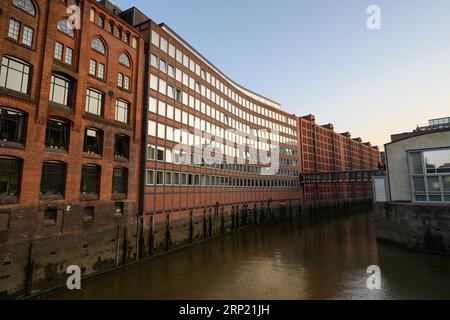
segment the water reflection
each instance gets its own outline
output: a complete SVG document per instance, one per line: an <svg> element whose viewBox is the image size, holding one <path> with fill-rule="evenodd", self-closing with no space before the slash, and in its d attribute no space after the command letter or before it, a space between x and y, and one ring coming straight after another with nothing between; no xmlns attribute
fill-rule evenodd
<svg viewBox="0 0 450 320"><path fill-rule="evenodd" d="M86 283L82 292L61 292L54 298L113 299L379 299L450 298L450 258L424 255L378 245L375 240L375 227L372 214L368 212L334 215L302 223L297 221L274 225L257 226L204 244L138 267ZM381 290L372 291L366 288L367 266L380 265L383 277Z"/></svg>

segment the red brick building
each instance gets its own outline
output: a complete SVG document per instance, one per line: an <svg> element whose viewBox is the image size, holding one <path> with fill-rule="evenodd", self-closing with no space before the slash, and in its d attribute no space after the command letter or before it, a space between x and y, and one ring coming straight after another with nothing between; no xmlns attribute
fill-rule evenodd
<svg viewBox="0 0 450 320"><path fill-rule="evenodd" d="M68 19L73 16L64 1L1 0L0 33L2 37L0 48L1 71L0 94L0 230L0 262L15 267L11 260L20 260L22 252L5 252L5 244L11 245L63 235L88 233L93 230L116 229L116 224L126 224L130 218L135 222L139 207L139 185L133 181L140 168L141 152L140 148L142 115L142 72L143 43L140 35L117 15L94 1L78 1L80 30L74 29Z"/></svg>

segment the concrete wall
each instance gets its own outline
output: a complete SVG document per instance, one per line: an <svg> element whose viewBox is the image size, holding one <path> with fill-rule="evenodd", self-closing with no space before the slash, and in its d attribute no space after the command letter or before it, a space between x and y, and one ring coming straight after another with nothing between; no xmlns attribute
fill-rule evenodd
<svg viewBox="0 0 450 320"><path fill-rule="evenodd" d="M450 254L450 206L444 205L410 204L400 203L375 203L376 234L378 239L383 240L412 249L436 253Z"/></svg>
<svg viewBox="0 0 450 320"><path fill-rule="evenodd" d="M412 195L410 183L408 162L407 155L407 151L445 147L450 146L450 131L438 132L430 133L395 142L385 146L389 176L389 180L391 193L391 201L412 201Z"/></svg>

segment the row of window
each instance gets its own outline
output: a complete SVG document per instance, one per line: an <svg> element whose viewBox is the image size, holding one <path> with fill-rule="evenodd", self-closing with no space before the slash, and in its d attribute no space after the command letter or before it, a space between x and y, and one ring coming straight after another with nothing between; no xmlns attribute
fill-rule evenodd
<svg viewBox="0 0 450 320"><path fill-rule="evenodd" d="M32 47L33 43L34 33L34 29L26 25L22 26L20 22L18 20L11 18L9 22L8 35L9 38L18 41L20 40L23 45L30 47Z"/></svg>
<svg viewBox="0 0 450 320"><path fill-rule="evenodd" d="M2 60L2 65L0 73L0 86L12 90L27 94L29 90L31 66L17 59L4 56ZM53 74L51 78L50 95L49 100L58 104L70 107L72 103L71 99L74 93L74 81L62 76ZM86 96L86 100L85 111L92 114L103 117L104 115L104 101L105 97L104 93L94 89L88 88ZM129 123L129 118L130 104L124 100L116 99L115 120L124 123Z"/></svg>
<svg viewBox="0 0 450 320"><path fill-rule="evenodd" d="M189 57L154 30L152 30L152 44L160 49L165 53L201 78L222 93L237 103L253 111L271 118L285 123L290 125L295 126L295 120L272 110L259 106L237 94L221 81L208 72L202 69L194 60L189 58ZM258 101L260 101L272 107L279 109L279 105L273 102L246 90L234 84L229 83L240 91ZM199 60L203 60L200 57Z"/></svg>
<svg viewBox="0 0 450 320"><path fill-rule="evenodd" d="M62 199L65 198L67 174L67 164L55 161L43 162L42 169L40 192L41 199L50 198ZM22 168L23 160L10 157L0 157L0 196L19 197L20 191L20 185L22 173ZM96 165L83 165L81 171L81 182L80 193L85 196L94 196L98 197L100 195L101 177L101 167ZM116 167L113 171L112 194L125 196L128 192L128 168Z"/></svg>
<svg viewBox="0 0 450 320"><path fill-rule="evenodd" d="M223 140L233 141L240 145L254 144L256 148L262 149L267 151L271 149L270 144L281 141L282 142L286 142L285 137L279 136L277 132L270 132L263 130L250 129L250 132L245 132L240 130L237 132L217 126L208 121L202 119L169 104L150 97L149 100L149 111L169 119L203 131L212 136L221 138ZM213 119L220 120L219 114L215 113L215 109L201 103L200 111L204 114L210 115ZM280 153L288 156L296 156L298 153L295 149L286 147L276 148L276 150L280 150ZM228 117L225 116L226 118L225 124L227 124ZM257 137L261 138L257 144ZM169 140L173 138L169 135L170 139ZM251 136L252 133L254 137Z"/></svg>
<svg viewBox="0 0 450 320"><path fill-rule="evenodd" d="M155 185L160 186L189 186L204 187L208 186L215 187L299 187L299 180L281 180L259 179L245 178L204 175L158 170L152 170L148 169L146 173L146 185L149 186Z"/></svg>
<svg viewBox="0 0 450 320"><path fill-rule="evenodd" d="M243 164L224 161L221 157L220 159L203 156L201 155L184 152L177 152L169 148L160 147L152 145L147 145L147 161L153 161L162 162L179 165L194 166L220 170L224 170L254 174L258 174L260 175L268 173L270 168L260 166ZM270 175L285 176L291 176L296 177L299 175L298 171L279 168L276 172Z"/></svg>
<svg viewBox="0 0 450 320"><path fill-rule="evenodd" d="M228 121L228 118L225 114L218 110L214 111L214 107L207 105L188 93L168 83L165 79L159 78L156 75L150 74L150 89L158 92L176 101L199 111L200 111L203 105L205 105L204 110L209 109L217 114L217 119L223 122ZM215 104L226 110L230 113L257 126L272 129L291 136L296 136L296 131L293 129L265 119L253 114L245 112L231 104L226 100L216 95L210 91L206 91L206 94L201 94ZM195 88L205 88L190 78L184 73L177 69L176 70L176 80L195 91L202 90L200 89L196 90ZM236 129L244 131L249 131L251 128L243 122L230 118L227 124ZM286 141L296 142L296 138L290 137L285 137ZM183 74L183 79L181 79L181 74Z"/></svg>
<svg viewBox="0 0 450 320"><path fill-rule="evenodd" d="M128 32L123 32L123 30L120 26L115 28L115 24L112 20L106 21L106 16L102 15L101 14L97 15L95 10L91 8L90 15L90 20L92 23L96 23L100 28L104 29L109 33L114 34L116 37L135 48L137 47L137 42L136 38L132 37L130 33Z"/></svg>
<svg viewBox="0 0 450 320"><path fill-rule="evenodd" d="M1 107L0 110L0 141L24 144L26 139L27 118L25 113L13 109ZM59 119L48 119L47 124L45 142L45 147L54 150L59 150L67 152L69 148L71 125L69 122ZM83 150L86 153L103 155L103 144L104 134L101 129L90 127L86 127L85 132ZM115 135L114 156L120 158L129 159L130 138L125 135Z"/></svg>

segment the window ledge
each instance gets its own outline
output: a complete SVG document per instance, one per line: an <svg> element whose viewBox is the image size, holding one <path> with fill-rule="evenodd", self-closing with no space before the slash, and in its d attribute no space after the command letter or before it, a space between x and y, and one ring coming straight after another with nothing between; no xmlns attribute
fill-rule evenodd
<svg viewBox="0 0 450 320"><path fill-rule="evenodd" d="M42 195L41 193L40 198L40 200L44 200L42 201L49 200L64 200L64 196L60 195Z"/></svg>
<svg viewBox="0 0 450 320"><path fill-rule="evenodd" d="M38 102L38 101L32 98L27 94L26 94L13 90L2 87L0 87L0 95L4 95L25 101L31 103L37 104Z"/></svg>
<svg viewBox="0 0 450 320"><path fill-rule="evenodd" d="M99 195L95 194L81 194L81 200L84 201L88 201L99 200Z"/></svg>
<svg viewBox="0 0 450 320"><path fill-rule="evenodd" d="M127 194L112 194L112 200L126 200L127 198Z"/></svg>
<svg viewBox="0 0 450 320"><path fill-rule="evenodd" d="M15 149L21 150L25 150L24 144L15 142L9 141L4 141L0 140L0 147Z"/></svg>
<svg viewBox="0 0 450 320"><path fill-rule="evenodd" d="M0 195L0 205L13 204L17 204L19 201L18 197L13 195Z"/></svg>
<svg viewBox="0 0 450 320"><path fill-rule="evenodd" d="M119 157L115 156L114 159L114 161L121 162L129 162L129 159L123 157Z"/></svg>
<svg viewBox="0 0 450 320"><path fill-rule="evenodd" d="M45 151L48 152L63 154L68 154L68 151L63 149L57 149L49 147L45 147Z"/></svg>
<svg viewBox="0 0 450 320"><path fill-rule="evenodd" d="M74 109L69 106L62 104L57 103L52 101L49 101L49 107L55 109L59 111L62 111L60 110L67 112L71 114L74 114Z"/></svg>
<svg viewBox="0 0 450 320"><path fill-rule="evenodd" d="M83 152L83 156L86 158L95 159L102 159L102 155L97 154L93 153L91 153Z"/></svg>

